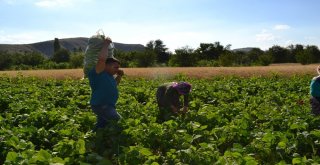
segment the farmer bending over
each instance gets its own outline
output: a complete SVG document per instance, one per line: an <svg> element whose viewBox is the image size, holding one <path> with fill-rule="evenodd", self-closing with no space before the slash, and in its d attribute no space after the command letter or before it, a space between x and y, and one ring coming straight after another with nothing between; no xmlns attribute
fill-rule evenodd
<svg viewBox="0 0 320 165"><path fill-rule="evenodd" d="M188 102L189 104L188 98L188 94L189 94L191 90L191 86L189 83L185 82L172 82L170 83L166 83L158 87L156 95L157 101L159 108L160 112L158 117L158 121L161 122L168 120L173 116L177 115L178 114L185 114L188 110ZM184 96L184 100L183 105L182 107L180 101L180 96Z"/></svg>
<svg viewBox="0 0 320 165"><path fill-rule="evenodd" d="M101 50L98 57L98 61L95 67L89 70L88 76L90 85L92 92L90 103L93 111L96 115L97 119L95 131L99 128L103 128L111 121L117 121L120 119L120 115L117 112L115 106L119 96L117 86L120 82L121 78L125 73L119 69L120 63L115 57L107 58L109 44L112 42L110 38L106 38L104 42Z"/></svg>

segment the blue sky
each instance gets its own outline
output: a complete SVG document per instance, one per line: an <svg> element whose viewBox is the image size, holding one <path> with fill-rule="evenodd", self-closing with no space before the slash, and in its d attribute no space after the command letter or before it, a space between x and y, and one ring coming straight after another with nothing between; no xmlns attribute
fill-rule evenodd
<svg viewBox="0 0 320 165"><path fill-rule="evenodd" d="M286 47L291 44L314 45L320 47L320 0L315 0L0 0L0 44L26 44L49 40L76 37L89 37L95 34L97 30L102 29L106 35L110 36L114 42L145 45L150 40L161 39L170 51L187 46L194 49L198 48L201 43L211 43L218 42L225 46L231 43L231 49L246 47L258 47L265 50L275 45Z"/></svg>

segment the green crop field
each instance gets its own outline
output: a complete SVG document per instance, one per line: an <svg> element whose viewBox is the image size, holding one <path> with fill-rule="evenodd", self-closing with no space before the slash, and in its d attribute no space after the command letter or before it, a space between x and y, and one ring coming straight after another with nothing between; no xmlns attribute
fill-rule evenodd
<svg viewBox="0 0 320 165"><path fill-rule="evenodd" d="M204 79L188 78L182 75L169 79L124 78L119 87L120 97L117 104L117 109L123 118L118 123L114 123L100 134L91 132L95 122L95 117L89 106L90 90L87 80L75 80L69 79L61 80L18 77L16 78L0 77L0 164L136 164L193 164L197 165L222 164L320 164L320 118L310 114L309 97L309 91L310 75L302 76L283 77L279 76L242 78L238 77L214 77L210 79ZM190 82L193 86L190 98L190 110L186 115L161 123L156 122L158 110L155 100L155 94L157 86L165 82L182 80Z"/></svg>

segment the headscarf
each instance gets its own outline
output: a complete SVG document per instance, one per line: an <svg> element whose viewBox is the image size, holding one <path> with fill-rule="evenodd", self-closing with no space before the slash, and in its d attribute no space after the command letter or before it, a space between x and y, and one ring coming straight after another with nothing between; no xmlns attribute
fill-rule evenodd
<svg viewBox="0 0 320 165"><path fill-rule="evenodd" d="M186 82L177 82L179 83L175 83L173 86L173 88L178 89L176 90L180 93L178 94L184 95L188 94L191 90L191 84L190 84Z"/></svg>

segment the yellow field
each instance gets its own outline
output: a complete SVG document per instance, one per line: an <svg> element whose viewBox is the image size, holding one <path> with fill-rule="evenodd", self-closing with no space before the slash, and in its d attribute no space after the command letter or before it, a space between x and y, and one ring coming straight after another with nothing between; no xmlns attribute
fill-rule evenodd
<svg viewBox="0 0 320 165"><path fill-rule="evenodd" d="M215 76L230 76L230 75L243 77L258 76L267 76L275 74L282 76L304 75L307 74L313 75L317 75L316 69L319 64L306 65L294 64L278 64L276 65L265 66L243 67L172 67L150 68L123 68L126 76L131 77L157 78L160 77L172 77L178 74L183 74L195 78L209 78ZM83 73L82 69L62 69L60 70L33 70L11 71L0 71L0 76L6 76L14 77L19 75L44 78L67 79L65 78L80 79L83 77Z"/></svg>

